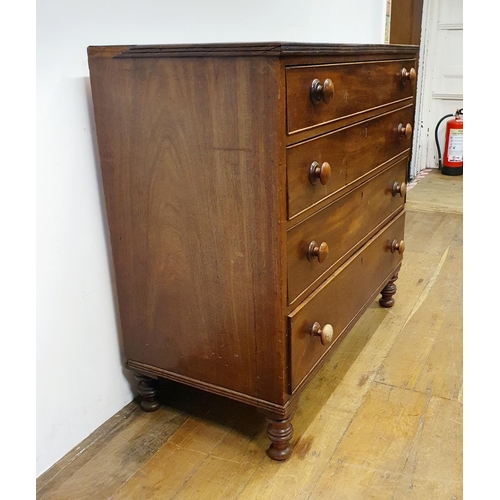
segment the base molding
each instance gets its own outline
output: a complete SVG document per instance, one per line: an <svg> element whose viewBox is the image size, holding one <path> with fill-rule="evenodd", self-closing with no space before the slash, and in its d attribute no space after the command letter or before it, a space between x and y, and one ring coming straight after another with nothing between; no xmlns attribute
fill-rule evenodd
<svg viewBox="0 0 500 500"><path fill-rule="evenodd" d="M287 418L290 414L290 409L293 405L293 401L296 396L291 396L289 400L282 405L264 400L220 386L198 380L166 370L133 360L127 360L126 367L133 371L156 379L161 378L178 382L193 387L204 390L211 393L229 398L242 403L248 404L262 410L264 410L282 418Z"/></svg>

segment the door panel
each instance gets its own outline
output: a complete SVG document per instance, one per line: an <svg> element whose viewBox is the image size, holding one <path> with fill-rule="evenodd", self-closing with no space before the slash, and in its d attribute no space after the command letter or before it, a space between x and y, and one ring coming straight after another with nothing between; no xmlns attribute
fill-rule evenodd
<svg viewBox="0 0 500 500"><path fill-rule="evenodd" d="M391 0L390 44L403 44L420 45L420 39L422 20L423 4L423 0Z"/></svg>

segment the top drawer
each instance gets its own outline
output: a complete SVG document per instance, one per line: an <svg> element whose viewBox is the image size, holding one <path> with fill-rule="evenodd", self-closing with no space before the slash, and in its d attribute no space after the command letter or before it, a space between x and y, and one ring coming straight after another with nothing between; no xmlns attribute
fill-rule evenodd
<svg viewBox="0 0 500 500"><path fill-rule="evenodd" d="M330 122L355 114L405 99L413 97L416 76L414 59L407 60L346 63L326 65L286 67L287 124L287 130L289 134Z"/></svg>

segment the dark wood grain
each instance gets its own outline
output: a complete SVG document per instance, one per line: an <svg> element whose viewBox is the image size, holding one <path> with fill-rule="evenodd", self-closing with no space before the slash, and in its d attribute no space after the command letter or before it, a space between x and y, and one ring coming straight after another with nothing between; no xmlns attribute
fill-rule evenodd
<svg viewBox="0 0 500 500"><path fill-rule="evenodd" d="M323 200L334 199L348 185L368 174L373 174L375 170L384 168L393 158L411 149L411 140L401 139L397 128L400 123L413 123L414 106L411 105L377 117L298 144L287 148L287 159L288 213L289 218L295 217L302 211ZM331 168L330 179L324 184L317 182L313 185L310 180L310 167L313 162L320 164L327 161Z"/></svg>
<svg viewBox="0 0 500 500"><path fill-rule="evenodd" d="M406 175L407 158L399 162L379 174L292 228L287 232L288 266L288 297L290 305L302 299L313 287L326 278L354 251L358 249L384 223L399 210L403 208L404 200L401 196L393 196L393 182L403 183ZM309 244L313 241L324 242L328 247L328 256L322 263L315 259L309 259Z"/></svg>
<svg viewBox="0 0 500 500"><path fill-rule="evenodd" d="M112 246L126 366L139 374L140 391L148 409L157 409L154 378L169 379L257 407L269 418L270 457L279 461L291 456L292 414L304 385L393 275L400 262L405 217L399 216L405 200L404 174L411 147L408 126L413 124L415 88L400 71L412 69L418 48L411 46L268 43L88 47L88 55L106 209ZM320 80L311 93L313 78Z"/></svg>
<svg viewBox="0 0 500 500"><path fill-rule="evenodd" d="M277 60L255 58L235 61L228 59L124 59L90 58L91 76L102 171L116 276L126 358L277 403L284 403L285 338L282 287L281 211L284 206L284 191L279 176L269 182L269 172L280 167L278 94L280 69ZM276 375L263 377L271 369Z"/></svg>
<svg viewBox="0 0 500 500"><path fill-rule="evenodd" d="M334 339L340 337L347 328L351 326L352 319L364 308L375 290L380 290L389 273L401 262L401 254L390 252L389 243L394 238L403 239L405 217L403 212L339 269L289 316L291 333L291 387L293 391L299 385L307 374L326 353L335 347L335 341L328 347L324 346L318 337L311 336L311 327L315 322L332 325L334 332Z"/></svg>
<svg viewBox="0 0 500 500"><path fill-rule="evenodd" d="M415 67L415 59L407 60L396 60L398 61L351 63L347 64L294 67L287 68L286 82L287 88L287 129L290 134L328 122L369 109L375 108L411 97L415 89L410 85L404 85L401 78L401 72L403 68ZM327 103L321 101L316 104L311 100L310 93L311 84L317 78L321 83L330 78L333 84L333 98Z"/></svg>

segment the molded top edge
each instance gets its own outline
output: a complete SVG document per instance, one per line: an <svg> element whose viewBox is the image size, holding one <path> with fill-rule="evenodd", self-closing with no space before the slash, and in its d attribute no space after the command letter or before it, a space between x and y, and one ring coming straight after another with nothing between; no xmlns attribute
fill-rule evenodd
<svg viewBox="0 0 500 500"><path fill-rule="evenodd" d="M116 57L120 58L139 57L186 57L215 56L219 57L242 56L285 56L318 55L367 54L414 54L418 52L419 47L414 45L370 44L341 44L319 43L281 42L258 42L254 43L220 43L198 44L150 45L111 46L88 46L88 57Z"/></svg>

